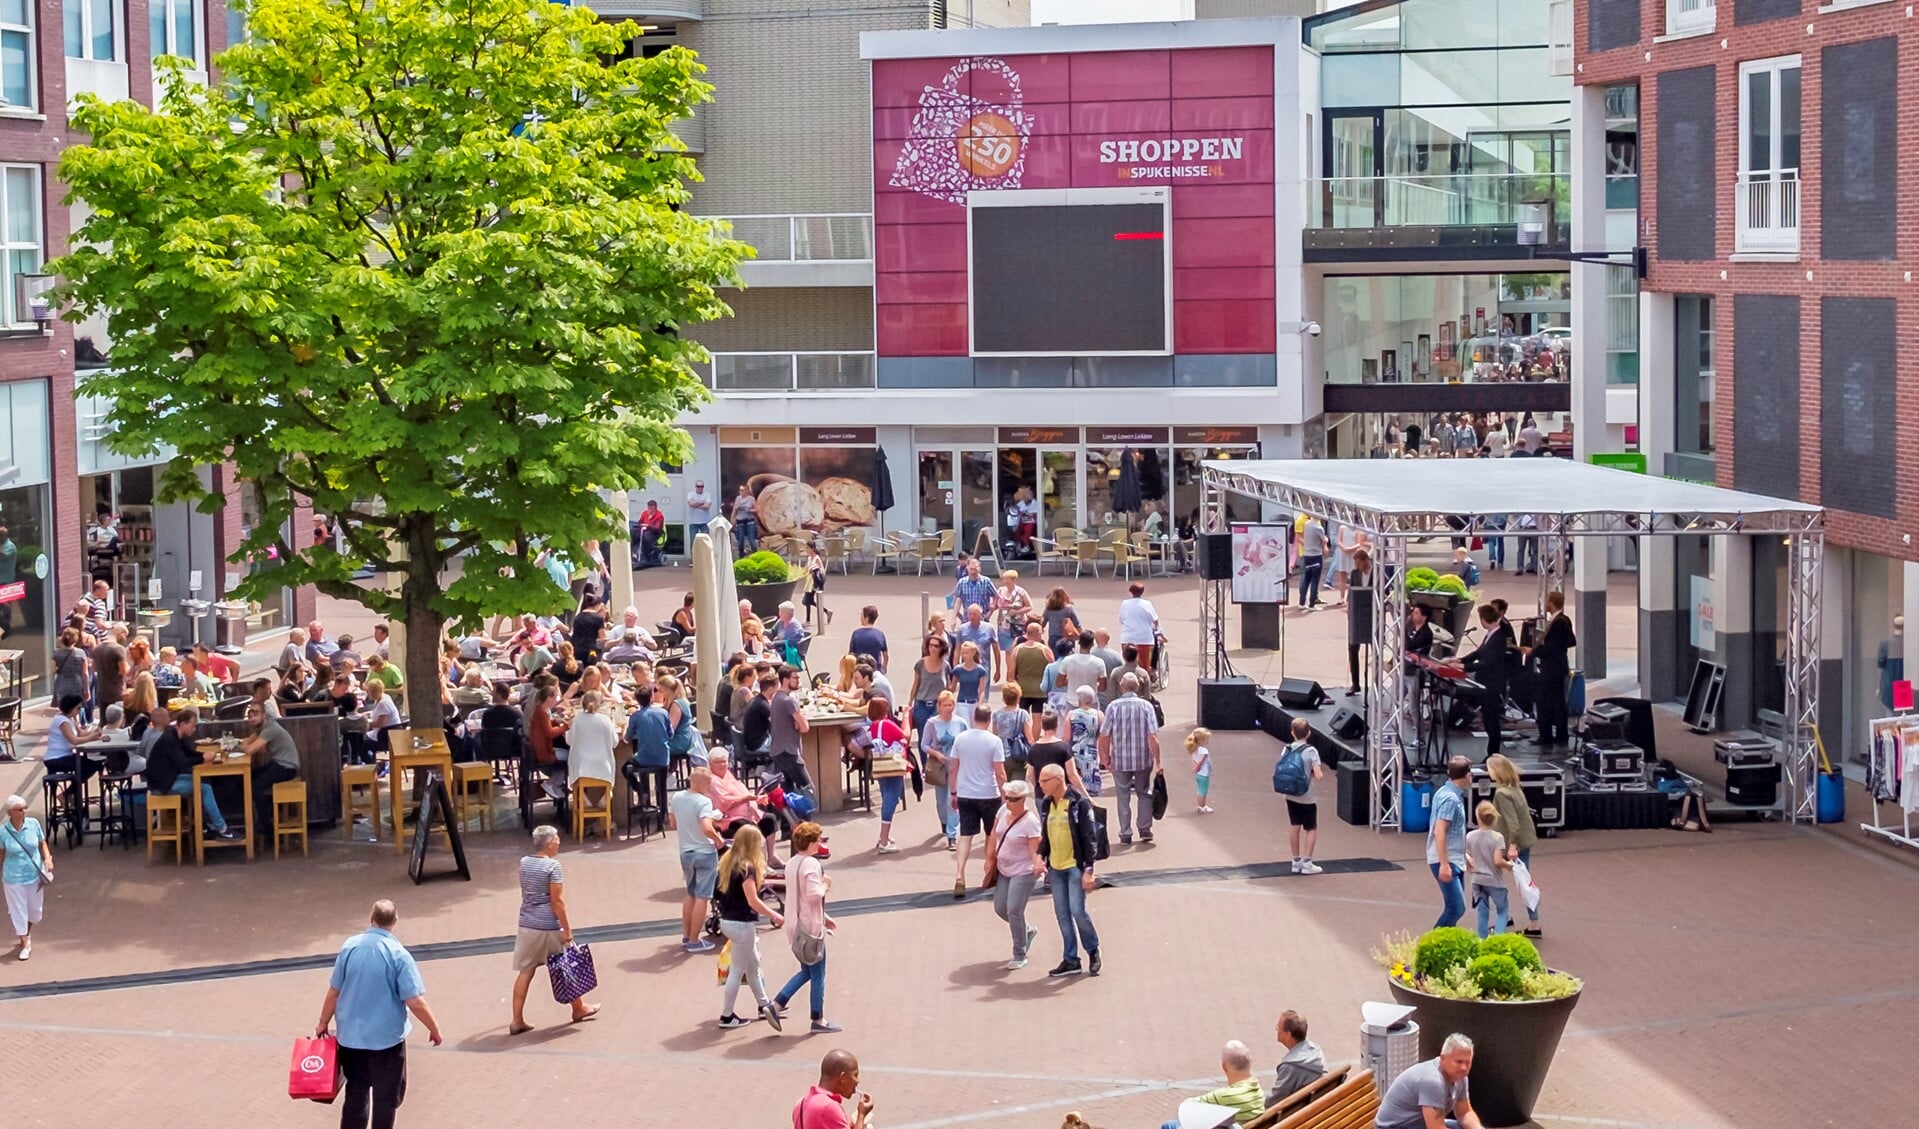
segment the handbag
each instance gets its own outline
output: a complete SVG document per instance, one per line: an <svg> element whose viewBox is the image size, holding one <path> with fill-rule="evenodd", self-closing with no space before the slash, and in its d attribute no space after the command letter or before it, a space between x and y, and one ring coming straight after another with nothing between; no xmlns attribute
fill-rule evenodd
<svg viewBox="0 0 1919 1129"><path fill-rule="evenodd" d="M18 834L9 823L0 822L0 827L4 827L17 846L33 860L36 868L38 888L43 889L53 884L53 877L41 863L37 855L30 851Z"/></svg>
<svg viewBox="0 0 1919 1129"><path fill-rule="evenodd" d="M949 776L948 763L944 758L938 759L928 757L922 771L925 782L935 787L943 787L947 785Z"/></svg>
<svg viewBox="0 0 1919 1129"><path fill-rule="evenodd" d="M1169 804L1169 794L1163 771L1156 771L1153 778L1151 788L1151 806L1154 820L1164 819Z"/></svg>
<svg viewBox="0 0 1919 1129"><path fill-rule="evenodd" d="M814 965L824 960L826 940L824 933L817 935L807 934L799 925L799 908L797 901L798 893L803 886L796 868L789 878L789 889L796 900L789 907L789 917L794 926L791 942L791 952L802 965ZM811 865L818 868L818 860L812 860Z"/></svg>
<svg viewBox="0 0 1919 1129"><path fill-rule="evenodd" d="M288 1095L292 1099L329 1103L335 1101L344 1086L344 1071L339 1062L337 1041L331 1034L317 1037L299 1037L294 1039L289 1070Z"/></svg>
<svg viewBox="0 0 1919 1129"><path fill-rule="evenodd" d="M546 962L554 998L557 1003L570 1003L584 996L597 986L597 976L590 947L583 943L569 943L561 952L550 955Z"/></svg>

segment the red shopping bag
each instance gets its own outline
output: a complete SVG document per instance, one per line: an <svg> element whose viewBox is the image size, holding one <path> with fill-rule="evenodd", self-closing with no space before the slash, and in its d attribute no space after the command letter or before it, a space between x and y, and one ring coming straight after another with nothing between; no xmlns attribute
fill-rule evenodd
<svg viewBox="0 0 1919 1129"><path fill-rule="evenodd" d="M329 1103L336 1099L343 1087L344 1074L339 1062L337 1042L333 1036L299 1037L294 1040L289 1071L289 1098Z"/></svg>

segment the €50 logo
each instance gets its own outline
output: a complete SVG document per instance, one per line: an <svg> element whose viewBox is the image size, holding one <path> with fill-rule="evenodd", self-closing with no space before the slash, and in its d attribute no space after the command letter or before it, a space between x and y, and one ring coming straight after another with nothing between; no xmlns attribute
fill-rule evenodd
<svg viewBox="0 0 1919 1129"><path fill-rule="evenodd" d="M977 57L957 61L936 85L923 87L916 112L890 180L891 187L908 189L951 203L963 204L970 190L1020 187L1027 142L1034 120L1023 108L1020 75L1002 59ZM963 90L973 72L991 76L1007 91L1005 103L989 102Z"/></svg>

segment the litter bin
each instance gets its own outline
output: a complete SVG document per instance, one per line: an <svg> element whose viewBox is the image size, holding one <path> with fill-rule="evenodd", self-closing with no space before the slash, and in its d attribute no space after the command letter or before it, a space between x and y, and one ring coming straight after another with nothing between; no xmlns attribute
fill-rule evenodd
<svg viewBox="0 0 1919 1129"><path fill-rule="evenodd" d="M1411 1009L1393 1005L1370 1003L1363 1008L1369 1017L1380 1022L1363 1022L1360 1029L1360 1055L1362 1066L1373 1071L1375 1084L1382 1095L1397 1076L1419 1060L1419 1025L1410 1018Z"/></svg>
<svg viewBox="0 0 1919 1129"><path fill-rule="evenodd" d="M1823 824L1843 822L1845 815L1845 779L1842 773L1836 772L1820 772L1817 777L1816 792L1816 818L1818 823Z"/></svg>
<svg viewBox="0 0 1919 1129"><path fill-rule="evenodd" d="M1403 779L1401 793L1401 831L1411 834L1426 834L1430 827L1432 797L1435 791L1435 786L1431 779Z"/></svg>

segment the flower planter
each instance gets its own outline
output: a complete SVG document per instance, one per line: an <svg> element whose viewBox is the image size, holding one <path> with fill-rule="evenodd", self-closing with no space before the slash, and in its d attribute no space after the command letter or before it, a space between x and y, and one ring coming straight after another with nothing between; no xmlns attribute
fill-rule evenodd
<svg viewBox="0 0 1919 1129"><path fill-rule="evenodd" d="M1388 978L1395 1001L1417 1008L1421 1060L1436 1058L1447 1035L1458 1032L1473 1040L1475 1051L1469 1086L1472 1106L1486 1126L1497 1129L1528 1124L1564 1029L1579 999L1579 993L1559 999L1527 1001L1456 1000L1430 995Z"/></svg>
<svg viewBox="0 0 1919 1129"><path fill-rule="evenodd" d="M799 578L775 583L753 584L741 584L737 586L740 599L749 601L755 615L765 618L776 616L780 603L792 600L800 582Z"/></svg>
<svg viewBox="0 0 1919 1129"><path fill-rule="evenodd" d="M1421 590L1407 592L1408 601L1428 608L1430 618L1457 638L1464 633L1467 624L1466 620L1474 605L1471 597L1433 590Z"/></svg>

